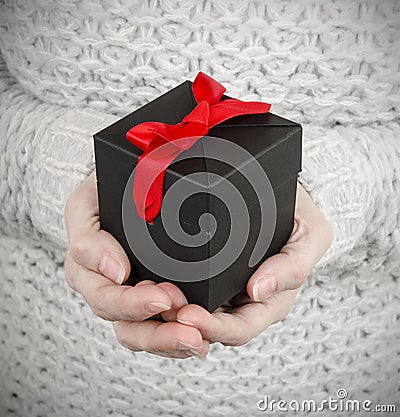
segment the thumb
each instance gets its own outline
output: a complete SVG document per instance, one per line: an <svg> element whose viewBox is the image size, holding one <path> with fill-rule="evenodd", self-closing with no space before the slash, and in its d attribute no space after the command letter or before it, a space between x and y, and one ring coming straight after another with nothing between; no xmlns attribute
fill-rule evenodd
<svg viewBox="0 0 400 417"><path fill-rule="evenodd" d="M302 186L298 184L294 225L291 235L285 246L281 249L280 253L269 258L261 265L248 281L247 287L247 291L251 299L255 301L263 301L273 294L287 290L293 290L299 288L303 283L313 268L329 247L332 241L332 232L328 222Z"/></svg>
<svg viewBox="0 0 400 417"><path fill-rule="evenodd" d="M65 207L65 220L69 245L69 252L73 260L78 264L86 268L97 272L116 283L120 284L126 280L130 273L130 262L124 250L114 237L105 231L100 229L96 181L94 172L70 195Z"/></svg>

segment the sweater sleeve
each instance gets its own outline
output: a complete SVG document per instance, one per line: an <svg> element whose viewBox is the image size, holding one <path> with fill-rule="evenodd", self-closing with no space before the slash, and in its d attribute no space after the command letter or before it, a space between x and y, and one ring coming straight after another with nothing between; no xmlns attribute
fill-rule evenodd
<svg viewBox="0 0 400 417"><path fill-rule="evenodd" d="M63 210L66 199L73 190L94 168L92 134L116 120L115 116L92 111L57 106L45 103L30 93L25 91L17 81L9 72L5 63L0 54L0 128L2 135L0 143L0 228L4 234L24 235L30 238L42 238L62 247L66 247L66 237L63 222Z"/></svg>
<svg viewBox="0 0 400 417"><path fill-rule="evenodd" d="M396 250L399 255L400 245L400 130L398 122L392 121L385 124L373 124L365 126L338 126L330 128L310 125L304 125L303 170L300 175L299 180L331 224L334 235L333 243L319 263L319 267L334 263L336 268L344 268L350 264L360 265L372 255L370 251L379 246L379 253L384 254L380 260L374 255L377 267L391 257Z"/></svg>
<svg viewBox="0 0 400 417"><path fill-rule="evenodd" d="M66 247L66 238L63 221L63 210L66 199L73 190L94 168L92 134L115 121L118 117L100 112L48 105L24 90L7 70L5 63L0 61L0 125L3 136L1 141L0 190L0 225L3 230L13 233L41 236L59 246ZM398 123L389 122L385 125L324 127L308 124L304 125L303 170L300 176L300 181L332 225L335 240L320 262L320 267L334 262L338 268L352 263L361 263L367 254L369 242L374 241L387 248L387 252L399 246L400 203L399 196L400 129Z"/></svg>

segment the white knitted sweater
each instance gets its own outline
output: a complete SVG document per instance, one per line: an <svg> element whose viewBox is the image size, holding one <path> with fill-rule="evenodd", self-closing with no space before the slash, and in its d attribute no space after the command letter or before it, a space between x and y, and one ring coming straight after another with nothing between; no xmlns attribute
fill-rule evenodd
<svg viewBox="0 0 400 417"><path fill-rule="evenodd" d="M327 1L120 0L2 0L0 4L0 416L8 416L246 416L261 415L256 403L266 395L275 400L328 399L342 386L352 399L397 404L400 413L400 307L400 116L400 5L398 1ZM304 124L303 184L334 227L334 242L303 288L289 316L240 349L213 345L207 361L167 359L123 349L114 339L111 324L95 317L81 297L68 288L63 279L63 260L66 244L62 210L68 194L93 170L92 134L186 79L191 79L202 69L227 86L229 95L245 100L262 100L274 104L271 111Z"/></svg>

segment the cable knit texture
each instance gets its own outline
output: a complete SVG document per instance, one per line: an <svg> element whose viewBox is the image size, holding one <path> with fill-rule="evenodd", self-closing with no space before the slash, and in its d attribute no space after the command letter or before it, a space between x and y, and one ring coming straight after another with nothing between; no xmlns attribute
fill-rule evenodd
<svg viewBox="0 0 400 417"><path fill-rule="evenodd" d="M275 400L327 399L343 386L353 399L395 404L400 411L399 316L400 280L400 3L396 1L363 1L306 0L294 1L153 0L139 1L115 0L7 0L0 2L0 209L0 416L22 416L244 416L261 415L256 403L266 395ZM304 124L303 171L299 179L332 224L335 241L306 282L289 316L240 349L213 345L207 362L173 360L125 350L114 339L111 324L96 318L81 297L68 288L63 278L63 260L66 243L62 209L70 192L93 170L92 134L188 78L192 79L201 69L225 85L230 95L245 100L263 100L274 104L271 111Z"/></svg>

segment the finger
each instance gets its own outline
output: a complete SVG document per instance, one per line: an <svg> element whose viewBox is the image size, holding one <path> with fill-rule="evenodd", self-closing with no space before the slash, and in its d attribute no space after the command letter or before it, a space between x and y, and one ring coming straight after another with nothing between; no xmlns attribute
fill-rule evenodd
<svg viewBox="0 0 400 417"><path fill-rule="evenodd" d="M281 249L280 253L269 258L261 265L248 281L247 290L250 297L255 301L263 301L273 294L281 291L299 288L303 283L315 265L326 251L332 242L332 232L328 222L323 215L315 205L306 191L299 184L298 188L294 226L292 233L288 240L287 244Z"/></svg>
<svg viewBox="0 0 400 417"><path fill-rule="evenodd" d="M173 303L168 293L161 287L157 285L123 286L116 285L106 278L92 271L85 268L73 261L68 252L66 260L66 278L69 285L83 296L91 308L94 314L106 320L114 321L119 320L127 320L142 321L154 315L170 309Z"/></svg>
<svg viewBox="0 0 400 417"><path fill-rule="evenodd" d="M298 291L294 290L277 294L269 298L268 301L263 303L255 302L243 305L233 309L229 313L225 312L215 312L211 314L201 307L196 305L190 304L182 308L178 313L178 322L198 329L201 333L203 338L211 342L220 342L225 345L236 346L240 346L245 344L269 326L283 319L288 314Z"/></svg>
<svg viewBox="0 0 400 417"><path fill-rule="evenodd" d="M133 351L145 351L163 356L186 357L192 355L203 357L207 355L209 347L209 342L203 339L199 330L174 322L163 323L152 320L142 322L135 322L121 321L113 323L114 330L118 341L124 346Z"/></svg>
<svg viewBox="0 0 400 417"><path fill-rule="evenodd" d="M138 287L136 286L147 285L155 285L157 284L153 281L149 280L142 280L144 281L140 281L134 286Z"/></svg>
<svg viewBox="0 0 400 417"><path fill-rule="evenodd" d="M162 282L157 284L153 281L149 280L143 280L136 284L136 286L149 285L157 285L165 291L167 292L170 297L172 302L170 310L165 311L161 313L162 319L166 321L176 321L176 316L177 312L180 308L188 303L186 298L182 291L178 287L171 283L167 282Z"/></svg>
<svg viewBox="0 0 400 417"><path fill-rule="evenodd" d="M161 313L162 318L166 321L176 321L177 313L183 306L188 304L187 300L185 296L181 290L175 285L171 283L167 282L162 282L157 285L167 292L170 297L172 301L171 309L167 311Z"/></svg>
<svg viewBox="0 0 400 417"><path fill-rule="evenodd" d="M120 284L126 280L130 273L130 262L125 252L119 243L110 234L105 231L100 229L96 182L93 172L70 196L65 207L65 220L69 244L69 251L74 261L79 264L87 268L99 273L116 283Z"/></svg>

